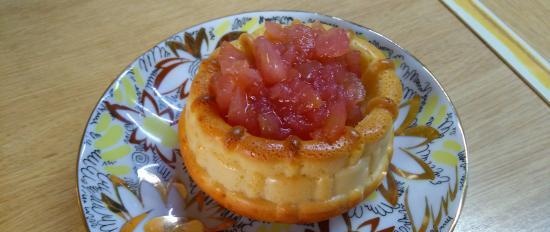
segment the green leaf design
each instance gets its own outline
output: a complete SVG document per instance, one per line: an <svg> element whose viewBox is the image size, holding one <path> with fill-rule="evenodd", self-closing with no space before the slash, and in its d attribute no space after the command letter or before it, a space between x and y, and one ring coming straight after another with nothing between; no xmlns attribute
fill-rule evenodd
<svg viewBox="0 0 550 232"><path fill-rule="evenodd" d="M448 165L453 167L456 166L457 166L458 162L457 157L452 154L446 151L436 150L438 151L434 151L432 155L434 161L439 163Z"/></svg>
<svg viewBox="0 0 550 232"><path fill-rule="evenodd" d="M157 117L149 116L144 118L143 122L142 129L148 133L153 137L157 138L164 146L172 148L176 147L178 143L178 138L177 133L174 128L173 128L165 121Z"/></svg>
<svg viewBox="0 0 550 232"><path fill-rule="evenodd" d="M98 122L95 127L95 131L98 133L100 133L106 130L109 126L112 120L112 118L109 113L106 113L106 112L102 114L99 119Z"/></svg>
<svg viewBox="0 0 550 232"><path fill-rule="evenodd" d="M101 158L105 161L115 161L129 154L130 154L131 150L132 150L130 145L126 144L125 144L105 152L101 154Z"/></svg>
<svg viewBox="0 0 550 232"><path fill-rule="evenodd" d="M124 88L125 94L126 92L125 96L127 100L128 104L128 106L133 107L137 101L137 94L135 89L128 76L124 76L121 80L121 82Z"/></svg>
<svg viewBox="0 0 550 232"><path fill-rule="evenodd" d="M124 134L124 129L123 127L118 125L114 125L114 126L108 128L104 134L98 139L94 142L94 146L99 149L104 149L112 146L116 144L123 138Z"/></svg>
<svg viewBox="0 0 550 232"><path fill-rule="evenodd" d="M121 176L129 174L131 171L131 170L130 166L126 165L115 165L111 166L105 166L104 169L107 172L112 175L116 175Z"/></svg>
<svg viewBox="0 0 550 232"><path fill-rule="evenodd" d="M463 150L462 145L457 142L453 140L447 140L443 142L443 146L447 149L453 151L458 152Z"/></svg>
<svg viewBox="0 0 550 232"><path fill-rule="evenodd" d="M136 83L139 87L143 87L145 86L145 82L140 70L137 66L135 68L134 66L131 70L134 75L136 82Z"/></svg>

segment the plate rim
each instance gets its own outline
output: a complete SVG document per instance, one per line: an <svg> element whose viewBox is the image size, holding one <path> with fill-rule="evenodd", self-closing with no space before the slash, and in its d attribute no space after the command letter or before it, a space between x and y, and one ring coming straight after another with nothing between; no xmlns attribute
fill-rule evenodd
<svg viewBox="0 0 550 232"><path fill-rule="evenodd" d="M81 138L78 144L79 147L76 161L75 170L76 179L75 184L79 211L87 231L91 232L89 223L86 219L81 196L80 191L79 165L82 157L84 139L90 122L93 118L93 114L101 103L112 86L123 77L136 61L148 51L152 50L156 46L176 35L196 26L225 18L237 16L245 14L260 13L300 13L325 17L341 22L348 23L364 29L385 39L400 49L421 65L423 69L435 83L437 87L441 89L443 94L450 105L452 110L455 114L458 122L457 127L461 133L461 140L464 146L465 162L465 178L463 190L461 194L457 208L456 215L448 231L453 232L461 216L469 184L469 162L466 135L462 126L462 122L454 104L450 98L447 92L431 71L422 62L406 49L388 37L370 28L348 20L333 16L317 12L297 10L261 10L259 11L243 11L236 13L213 18L188 26L173 33L156 43L148 49L141 53L127 65L121 71L109 84L103 92L100 97L94 105L86 122L83 129Z"/></svg>

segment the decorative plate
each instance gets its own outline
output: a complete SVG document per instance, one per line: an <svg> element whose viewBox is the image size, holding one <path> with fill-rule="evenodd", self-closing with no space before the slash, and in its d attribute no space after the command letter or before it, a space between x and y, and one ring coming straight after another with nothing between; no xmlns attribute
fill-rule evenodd
<svg viewBox="0 0 550 232"><path fill-rule="evenodd" d="M451 231L456 223L464 197L467 178L467 154L463 132L455 109L442 88L430 72L413 56L387 38L367 28L336 18L314 13L287 11L248 12L220 18L191 27L168 38L146 52L127 67L102 96L88 121L82 140L77 169L78 189L81 207L89 231L194 231L202 228L207 231L393 231ZM395 125L394 153L387 176L382 185L364 201L348 212L328 220L312 224L295 225L260 222L236 215L218 205L191 181L182 163L176 131L179 115L186 101L190 85L199 65L222 41L235 39L242 31L252 32L267 20L287 24L294 20L312 22L316 20L350 30L365 37L394 60L403 85L403 99Z"/></svg>

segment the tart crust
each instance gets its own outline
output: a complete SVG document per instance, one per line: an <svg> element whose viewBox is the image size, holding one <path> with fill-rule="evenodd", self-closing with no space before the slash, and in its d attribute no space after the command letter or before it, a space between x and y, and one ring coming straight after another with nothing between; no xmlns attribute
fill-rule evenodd
<svg viewBox="0 0 550 232"><path fill-rule="evenodd" d="M219 50L214 51L209 58L203 61L193 81L185 109L181 116L179 126L179 137L183 160L190 175L200 188L224 207L238 214L258 220L287 223L307 223L327 219L345 212L363 200L379 186L386 173L393 151L393 124L402 95L401 83L395 72L394 64L389 62L381 51L364 39L350 32L350 47L361 52L363 73L361 78L367 90L367 115L353 128L348 126L344 135L332 143L315 140L304 141L292 136L285 140L273 140L251 135L241 126L233 127L226 123L216 110L215 102L210 93L209 84L213 73L219 70L216 58ZM246 50L251 40L251 35L245 33L237 40L232 42L235 47ZM252 36L263 33L254 32Z"/></svg>

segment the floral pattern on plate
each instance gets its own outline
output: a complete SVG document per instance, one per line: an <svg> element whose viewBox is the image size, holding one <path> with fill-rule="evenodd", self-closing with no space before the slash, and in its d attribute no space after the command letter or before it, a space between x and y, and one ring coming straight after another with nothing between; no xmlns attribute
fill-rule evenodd
<svg viewBox="0 0 550 232"><path fill-rule="evenodd" d="M88 231L134 231L157 232L180 231L347 231L450 231L456 224L466 189L467 155L463 132L452 103L431 73L409 53L385 37L371 30L343 20L314 13L286 11L267 11L246 13L220 18L192 27L174 35L150 49L128 66L106 91L91 115L83 136L77 170L79 197ZM267 20L287 24L294 20L310 22L318 20L324 23L349 29L366 38L395 62L403 87L403 99L395 125L394 154L386 177L381 186L364 201L346 213L322 222L299 225L281 224L256 221L235 214L221 207L198 188L189 177L181 160L177 136L178 118L186 102L190 85L202 59L206 58L222 41L236 39L242 32L252 32Z"/></svg>

